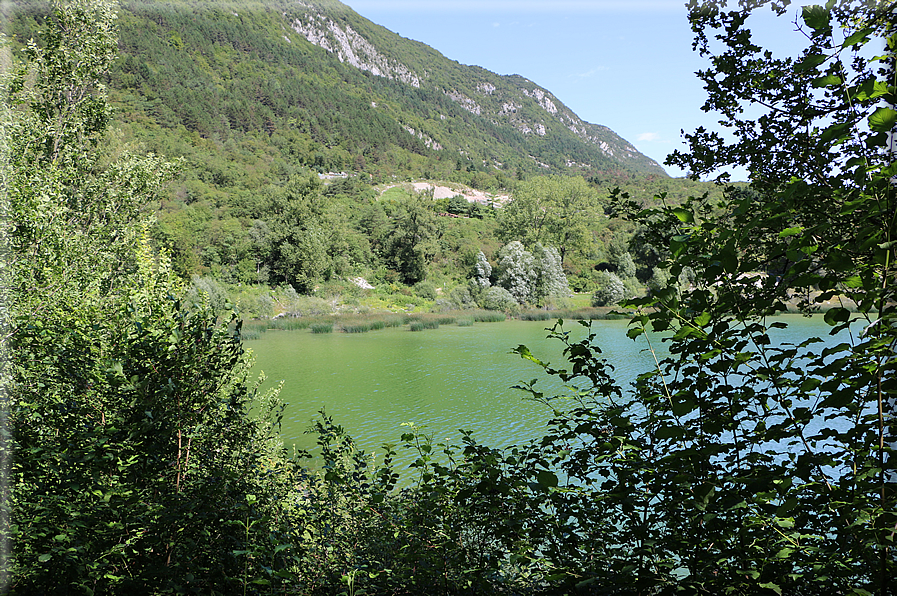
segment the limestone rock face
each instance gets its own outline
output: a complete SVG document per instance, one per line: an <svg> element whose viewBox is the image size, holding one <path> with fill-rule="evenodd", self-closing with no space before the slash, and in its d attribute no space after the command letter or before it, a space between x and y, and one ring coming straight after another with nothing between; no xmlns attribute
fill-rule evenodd
<svg viewBox="0 0 897 596"><path fill-rule="evenodd" d="M295 18L291 24L293 29L312 43L336 55L340 61L378 76L400 81L415 87L420 88L420 79L407 67L400 62L386 58L369 42L349 25L343 26L324 15L309 11L304 18Z"/></svg>

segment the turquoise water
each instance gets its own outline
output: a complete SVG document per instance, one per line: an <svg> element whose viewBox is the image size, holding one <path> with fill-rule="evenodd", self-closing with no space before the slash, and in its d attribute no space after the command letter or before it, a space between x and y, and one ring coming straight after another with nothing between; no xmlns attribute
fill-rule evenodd
<svg viewBox="0 0 897 596"><path fill-rule="evenodd" d="M307 449L314 446L314 437L305 433L322 408L369 452L386 443L398 443L406 422L421 426L437 441L461 442L459 429L471 430L480 443L503 447L541 437L550 413L544 405L528 400L523 392L510 388L518 383L540 378L536 385L551 395L563 393L563 387L534 364L509 351L521 344L527 345L538 358L561 366L563 345L557 340L546 340L548 322L507 321L500 323L478 323L471 327L447 326L423 332L410 332L406 326L360 334L313 334L307 331L268 331L261 339L245 342L257 357L254 373L265 372L269 388L284 380L281 396L287 405L281 431L285 444ZM624 388L640 373L654 368L654 359L644 338L636 342L625 337L628 321L595 321L596 344L601 348ZM797 342L811 335L826 337L829 328L818 316L810 319L790 315L788 329L774 331L777 341ZM576 340L587 332L579 323L568 321L565 326ZM651 345L662 359L663 343L655 336Z"/></svg>

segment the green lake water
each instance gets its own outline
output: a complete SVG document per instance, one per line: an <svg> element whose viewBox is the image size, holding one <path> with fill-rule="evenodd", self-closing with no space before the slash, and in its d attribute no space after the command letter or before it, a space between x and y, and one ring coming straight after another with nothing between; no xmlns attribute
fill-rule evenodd
<svg viewBox="0 0 897 596"><path fill-rule="evenodd" d="M554 395L564 390L556 380L547 377L536 365L509 351L523 343L538 357L555 365L563 364L561 341L545 339L551 322L506 321L499 323L477 323L472 327L446 326L421 332L410 332L407 326L358 334L313 334L307 331L271 331L245 345L256 355L255 375L263 371L267 377L266 388L284 381L281 397L287 403L282 430L285 445L308 449L315 445L314 436L305 433L322 408L350 433L365 451L377 450L384 443L398 443L400 435L408 429L401 424L412 422L438 441L460 442L459 428L470 430L479 442L494 446L507 446L540 437L550 414L544 405L525 399L525 394L510 387L537 377L544 392ZM596 340L624 387L638 374L654 367L654 360L644 340L632 341L625 336L628 321L594 321ZM811 335L826 337L829 327L818 317L788 316L789 329L776 332L778 341L797 342ZM577 340L587 333L577 322L568 321L565 326ZM664 349L658 337L651 344L657 350Z"/></svg>

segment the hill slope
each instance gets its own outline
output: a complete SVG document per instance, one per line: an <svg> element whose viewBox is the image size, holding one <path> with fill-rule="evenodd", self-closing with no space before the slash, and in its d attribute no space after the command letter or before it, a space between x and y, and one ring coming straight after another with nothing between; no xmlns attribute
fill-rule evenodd
<svg viewBox="0 0 897 596"><path fill-rule="evenodd" d="M534 150L533 158L542 157L556 167L558 156L547 148L559 149L565 146L570 153L562 163L567 167L598 167L615 162L632 171L663 173L657 163L641 154L630 144L607 127L583 121L547 90L519 75L501 76L476 66L465 66L446 58L429 46L403 38L367 20L336 0L328 0L293 7L289 14L291 28L312 43L335 55L341 62L372 74L418 88L432 88L468 112L502 129L512 129L523 135L526 147ZM421 125L426 129L415 132L431 146L446 145L427 135L424 130L440 130L434 114ZM585 144L580 147L575 138Z"/></svg>
<svg viewBox="0 0 897 596"><path fill-rule="evenodd" d="M581 171L586 174L620 172L665 175L663 169L607 127L584 122L548 91L520 76L501 76L478 67L460 65L424 44L406 39L365 19L338 1L309 3L280 1L261 4L246 3L123 2L120 14L122 59L112 77L112 86L124 92L115 98L131 121L146 119L169 129L180 125L205 137L226 140L234 132L299 133L307 140L301 160L314 169L376 172L376 164L387 164L393 173L422 168L440 172L459 170L493 172Z"/></svg>

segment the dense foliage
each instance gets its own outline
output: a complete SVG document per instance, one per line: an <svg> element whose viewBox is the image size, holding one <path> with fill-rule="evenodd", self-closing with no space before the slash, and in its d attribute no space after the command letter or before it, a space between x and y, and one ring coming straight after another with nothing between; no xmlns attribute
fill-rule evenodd
<svg viewBox="0 0 897 596"><path fill-rule="evenodd" d="M3 444L6 479L2 536L13 552L3 556L4 585L14 593L137 593L235 590L259 565L233 554L258 534L268 538L276 464L272 459L279 441L270 421L273 396L259 396L246 385L247 366L236 321L221 321L206 304L188 308L178 300L183 285L173 276L164 254L155 255L148 240L142 206L158 193L171 168L152 156L109 155L101 149L109 113L98 78L115 56L114 14L109 3L76 1L54 11L39 45L28 46L29 62L3 78L3 126L9 169L5 178L3 351L4 427L13 433ZM264 417L248 416L254 406Z"/></svg>

